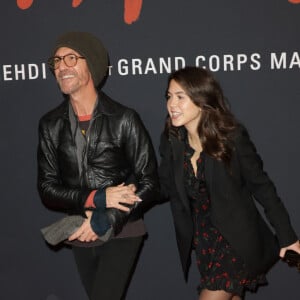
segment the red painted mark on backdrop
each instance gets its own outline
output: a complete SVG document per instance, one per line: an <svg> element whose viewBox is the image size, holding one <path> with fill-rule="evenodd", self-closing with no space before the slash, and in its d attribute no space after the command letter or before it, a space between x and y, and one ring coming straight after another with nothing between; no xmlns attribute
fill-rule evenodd
<svg viewBox="0 0 300 300"><path fill-rule="evenodd" d="M84 1L82 0L72 0L72 7L76 8L77 7Z"/></svg>
<svg viewBox="0 0 300 300"><path fill-rule="evenodd" d="M124 0L124 22L127 24L131 24L136 21L138 20L142 8L143 0ZM20 9L25 10L31 7L33 3L34 0L16 0L17 4L17 5ZM75 8L81 5L84 0L72 0L72 7Z"/></svg>
<svg viewBox="0 0 300 300"><path fill-rule="evenodd" d="M125 23L130 24L131 24L136 21L139 17L141 10L143 2L143 0L124 0L124 19Z"/></svg>
<svg viewBox="0 0 300 300"><path fill-rule="evenodd" d="M300 0L288 0L289 2L295 4L299 4L300 2Z"/></svg>
<svg viewBox="0 0 300 300"><path fill-rule="evenodd" d="M29 8L32 5L33 1L34 0L17 0L17 5L19 8L24 10Z"/></svg>
<svg viewBox="0 0 300 300"><path fill-rule="evenodd" d="M17 0L17 6L21 9L28 9L33 4L33 0ZM72 0L72 7L76 8L77 7L84 1L82 0Z"/></svg>

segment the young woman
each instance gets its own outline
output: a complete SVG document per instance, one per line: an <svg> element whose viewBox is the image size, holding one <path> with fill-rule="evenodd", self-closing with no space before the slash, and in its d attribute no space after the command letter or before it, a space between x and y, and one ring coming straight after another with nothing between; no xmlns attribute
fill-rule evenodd
<svg viewBox="0 0 300 300"><path fill-rule="evenodd" d="M282 202L276 193L275 187L263 169L261 160L245 129L235 118L226 105L221 87L208 70L195 67L186 67L171 74L168 81L167 98L168 115L165 130L162 135L160 147L161 161L159 172L163 196L170 200L176 232L176 236L183 270L186 276L189 267L191 250L195 250L199 270L201 275L199 300L237 300L243 298L246 289L255 290L261 284L266 282L265 274L278 258L284 256L286 250L290 249L300 253L300 246L298 238L291 225L288 214ZM254 198L265 208L266 216L276 232L275 237L255 206Z"/></svg>

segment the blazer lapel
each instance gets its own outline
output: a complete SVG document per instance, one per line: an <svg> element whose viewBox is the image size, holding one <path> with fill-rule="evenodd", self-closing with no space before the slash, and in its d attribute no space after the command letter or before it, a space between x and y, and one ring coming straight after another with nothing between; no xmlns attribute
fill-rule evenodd
<svg viewBox="0 0 300 300"><path fill-rule="evenodd" d="M212 181L213 177L214 161L215 160L210 157L211 156L205 155L205 161L204 159L205 165L205 169L204 171L205 175L205 179L207 187L210 192L210 194L213 190L212 184L213 180Z"/></svg>
<svg viewBox="0 0 300 300"><path fill-rule="evenodd" d="M171 138L171 142L173 153L173 161L172 163L174 172L175 182L179 196L183 204L187 210L188 211L190 211L190 207L189 203L184 187L184 180L183 175L184 177L183 171L184 171L183 167L184 163L184 143L175 138Z"/></svg>

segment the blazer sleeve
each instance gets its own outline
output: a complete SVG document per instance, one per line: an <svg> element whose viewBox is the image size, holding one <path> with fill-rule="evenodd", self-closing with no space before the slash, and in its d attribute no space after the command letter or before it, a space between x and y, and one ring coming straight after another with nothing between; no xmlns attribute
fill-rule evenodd
<svg viewBox="0 0 300 300"><path fill-rule="evenodd" d="M255 147L251 140L247 131L243 126L238 131L235 141L235 149L239 162L242 175L246 183L247 188L253 195L256 200L263 206L265 214L269 222L274 228L278 238L280 246L283 247L287 246L297 241L298 237L292 227L288 213L283 203L277 194L275 186L263 168L263 164L261 159L257 152Z"/></svg>

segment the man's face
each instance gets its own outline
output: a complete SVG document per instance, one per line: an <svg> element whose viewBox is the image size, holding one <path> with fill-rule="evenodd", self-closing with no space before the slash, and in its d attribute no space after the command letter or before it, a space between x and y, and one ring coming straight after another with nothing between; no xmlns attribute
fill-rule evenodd
<svg viewBox="0 0 300 300"><path fill-rule="evenodd" d="M92 84L93 85L92 78L85 59L78 58L75 66L71 67L66 65L62 58L59 65L54 71L55 76L60 88L63 93L69 95L73 95L78 92L85 89L88 85ZM82 57L79 53L72 49L67 47L61 47L56 51L55 56L62 57L69 54L73 54L79 57Z"/></svg>

